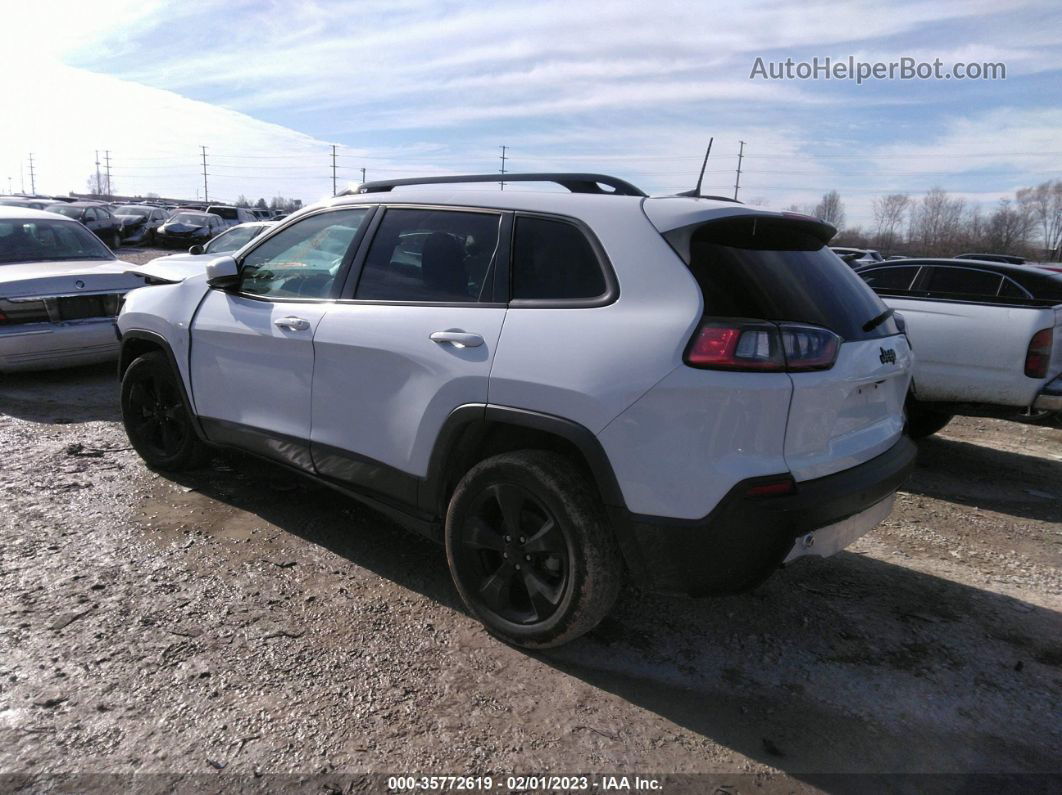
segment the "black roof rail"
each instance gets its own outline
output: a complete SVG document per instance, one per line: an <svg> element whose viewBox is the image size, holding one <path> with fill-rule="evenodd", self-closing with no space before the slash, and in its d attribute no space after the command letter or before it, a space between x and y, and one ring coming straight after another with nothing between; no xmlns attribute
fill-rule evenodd
<svg viewBox="0 0 1062 795"><path fill-rule="evenodd" d="M339 195L361 194L391 191L394 187L418 185L426 185L481 182L551 182L561 185L573 193L632 196L647 197L646 193L627 181L607 175L592 173L578 173L550 172L546 173L481 174L396 179L366 182L356 187L342 191ZM612 192L602 189L602 185L612 188Z"/></svg>

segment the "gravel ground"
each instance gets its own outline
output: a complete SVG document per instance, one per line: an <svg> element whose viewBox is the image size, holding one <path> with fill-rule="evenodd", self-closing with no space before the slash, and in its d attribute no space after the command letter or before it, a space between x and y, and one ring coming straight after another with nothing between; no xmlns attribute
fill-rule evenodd
<svg viewBox="0 0 1062 795"><path fill-rule="evenodd" d="M698 601L625 591L613 616L589 636L548 654L515 650L490 637L459 605L440 549L337 494L240 454L220 454L206 469L174 478L149 472L130 449L119 421L113 366L5 378L0 384L0 496L0 788L45 790L57 774L169 774L97 782L100 789L176 780L196 789L263 781L312 782L314 792L349 773L570 774L702 774L724 791L865 790L867 779L837 777L857 773L1062 773L1062 566L1062 430L962 418L921 446L918 468L886 524L832 560L801 560L746 596Z"/></svg>

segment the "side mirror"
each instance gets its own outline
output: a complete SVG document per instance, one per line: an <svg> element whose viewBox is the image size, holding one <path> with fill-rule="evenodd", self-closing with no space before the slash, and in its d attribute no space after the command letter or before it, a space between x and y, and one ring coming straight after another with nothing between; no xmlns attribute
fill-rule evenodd
<svg viewBox="0 0 1062 795"><path fill-rule="evenodd" d="M239 273L238 266L234 258L229 256L223 256L210 261L206 266L207 282L212 288L227 289L237 285L239 281Z"/></svg>
<svg viewBox="0 0 1062 795"><path fill-rule="evenodd" d="M203 245L199 244L195 244L188 249L188 253L192 255L200 255L204 253L204 249Z"/></svg>

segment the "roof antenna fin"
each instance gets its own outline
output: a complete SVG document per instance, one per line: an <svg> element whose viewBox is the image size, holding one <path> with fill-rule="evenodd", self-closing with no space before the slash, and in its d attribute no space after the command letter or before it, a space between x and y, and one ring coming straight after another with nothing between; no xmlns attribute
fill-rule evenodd
<svg viewBox="0 0 1062 795"><path fill-rule="evenodd" d="M700 197L703 179L713 142L714 142L714 135L709 141L695 188L691 191L687 191L677 194L678 196L691 197Z"/></svg>

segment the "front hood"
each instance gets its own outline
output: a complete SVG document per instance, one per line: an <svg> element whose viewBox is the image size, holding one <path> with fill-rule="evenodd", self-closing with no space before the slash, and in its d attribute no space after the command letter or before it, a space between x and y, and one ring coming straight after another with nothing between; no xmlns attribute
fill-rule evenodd
<svg viewBox="0 0 1062 795"><path fill-rule="evenodd" d="M99 292L123 292L143 285L144 279L128 273L133 265L119 260L101 261L85 260L0 265L0 296L7 297L64 295Z"/></svg>
<svg viewBox="0 0 1062 795"><path fill-rule="evenodd" d="M178 254L156 258L141 266L131 266L126 269L127 273L145 277L154 282L162 282L175 283L206 272L206 265L213 259L218 258L218 254L193 255L189 254Z"/></svg>

